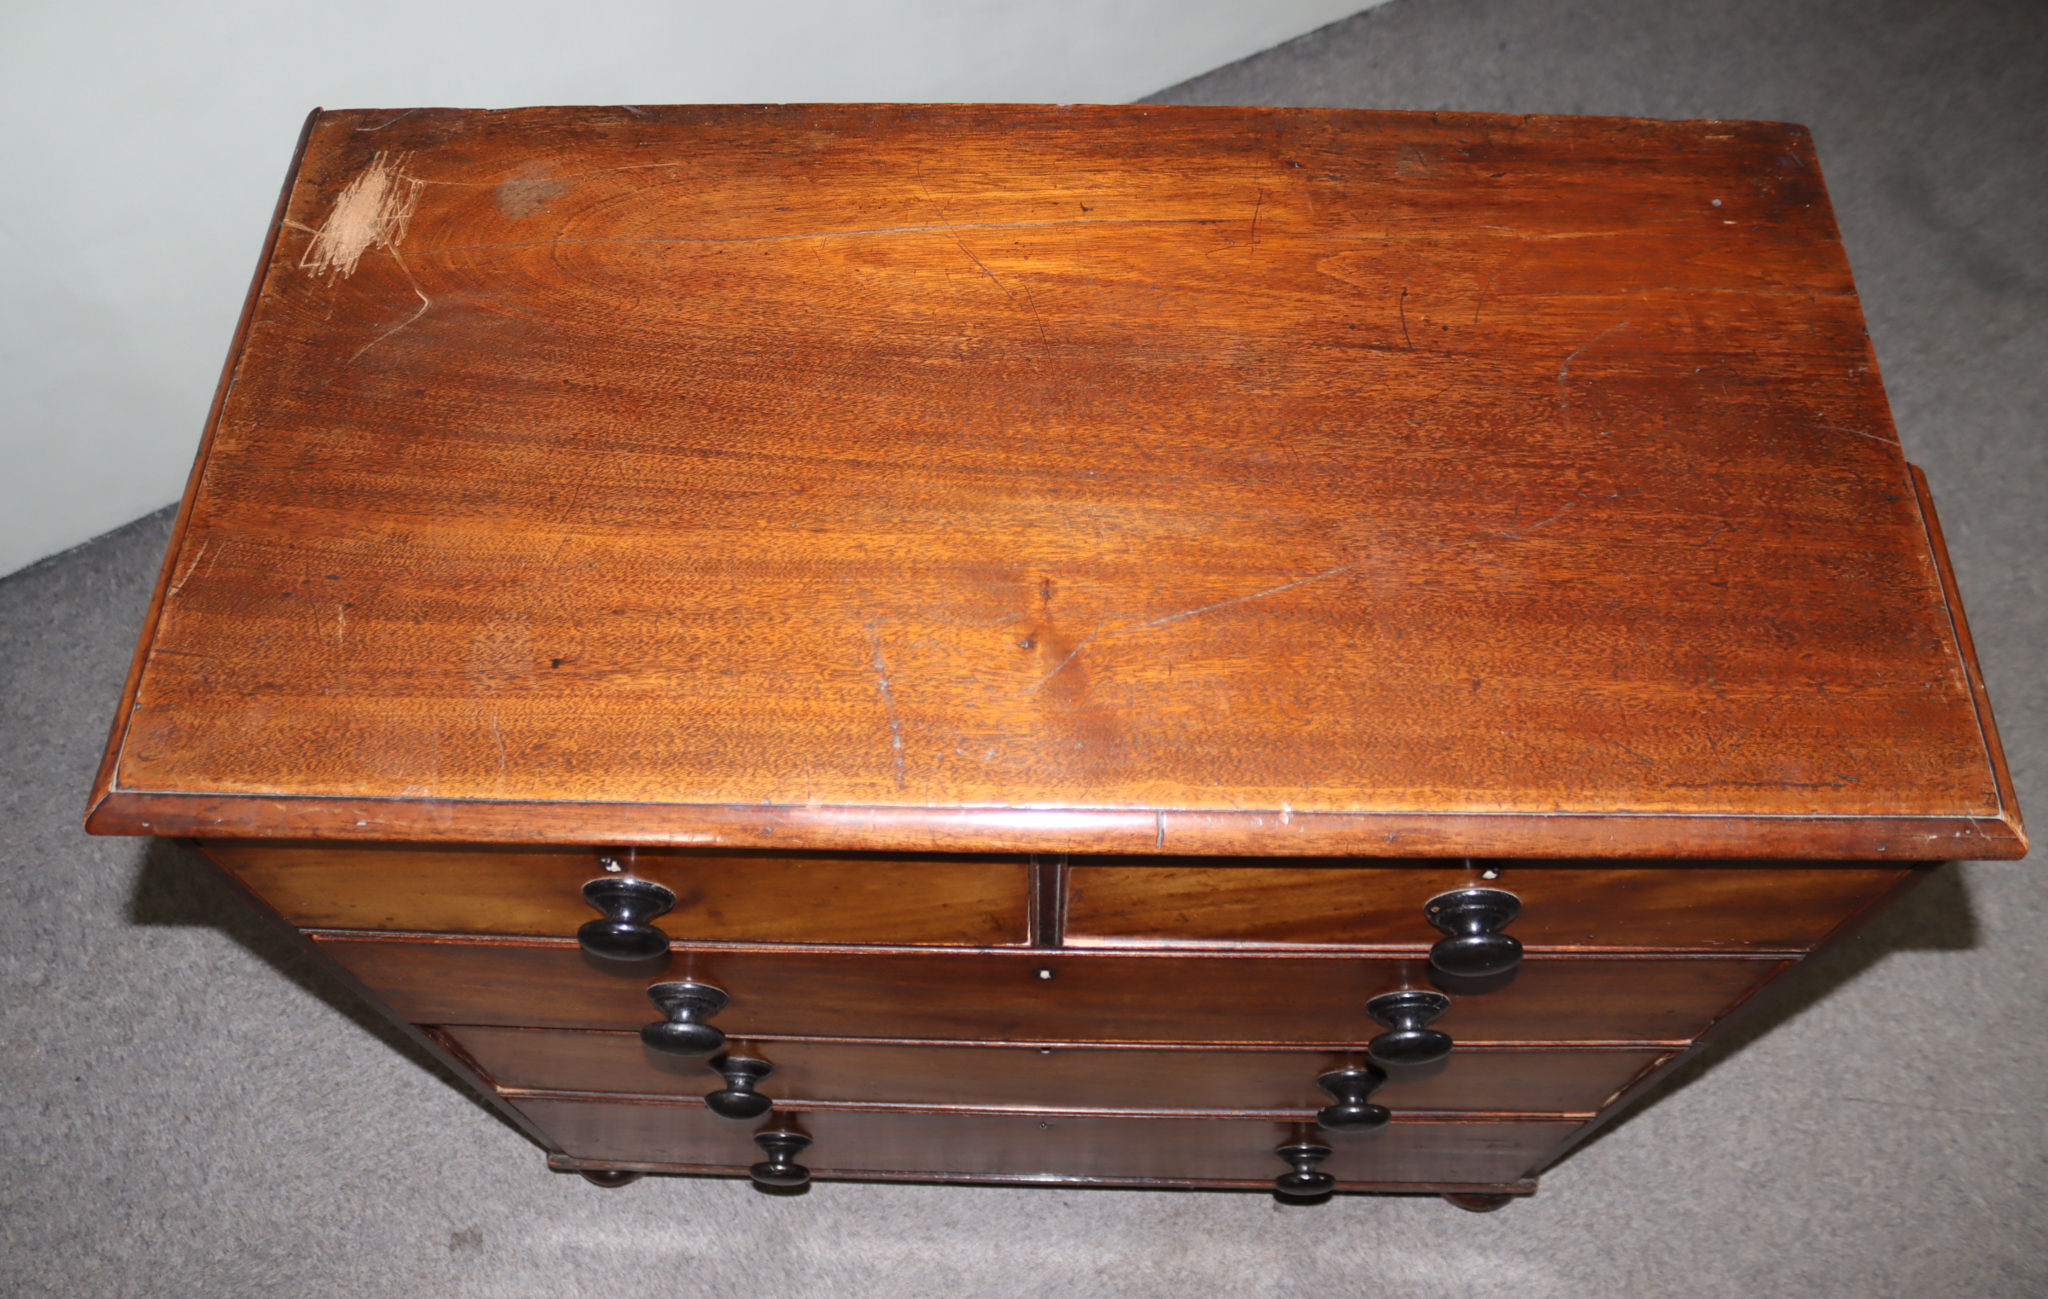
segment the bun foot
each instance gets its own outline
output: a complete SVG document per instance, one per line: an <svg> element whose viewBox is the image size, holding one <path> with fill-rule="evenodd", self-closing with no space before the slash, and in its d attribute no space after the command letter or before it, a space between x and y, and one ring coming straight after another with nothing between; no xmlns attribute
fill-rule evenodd
<svg viewBox="0 0 2048 1299"><path fill-rule="evenodd" d="M609 1169L599 1170L579 1170L582 1176L593 1185L609 1189L616 1189L640 1180L645 1175L637 1171Z"/></svg>
<svg viewBox="0 0 2048 1299"><path fill-rule="evenodd" d="M1453 1205L1474 1213L1489 1213L1500 1209L1518 1197L1505 1193L1444 1193L1441 1198Z"/></svg>

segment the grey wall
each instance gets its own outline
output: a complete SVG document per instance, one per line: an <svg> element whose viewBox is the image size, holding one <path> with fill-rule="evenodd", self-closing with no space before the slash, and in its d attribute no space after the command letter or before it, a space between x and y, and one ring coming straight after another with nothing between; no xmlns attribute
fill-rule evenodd
<svg viewBox="0 0 2048 1299"><path fill-rule="evenodd" d="M307 109L324 107L875 100L1124 102L1380 2L1376 0L601 0L571 6L534 0L361 0L345 7L221 0L155 5L135 0L13 0L0 14L0 393L0 575L90 538L177 498L292 145Z"/></svg>

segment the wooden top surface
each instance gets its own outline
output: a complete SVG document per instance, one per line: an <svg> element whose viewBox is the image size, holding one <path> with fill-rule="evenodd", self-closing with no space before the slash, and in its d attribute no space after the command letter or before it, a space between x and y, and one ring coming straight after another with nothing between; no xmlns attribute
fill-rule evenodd
<svg viewBox="0 0 2048 1299"><path fill-rule="evenodd" d="M309 125L185 509L88 824L128 832L1364 854L2018 856L2025 844L1932 523L1902 458L1808 133L1782 124L1206 108L775 106L319 112Z"/></svg>

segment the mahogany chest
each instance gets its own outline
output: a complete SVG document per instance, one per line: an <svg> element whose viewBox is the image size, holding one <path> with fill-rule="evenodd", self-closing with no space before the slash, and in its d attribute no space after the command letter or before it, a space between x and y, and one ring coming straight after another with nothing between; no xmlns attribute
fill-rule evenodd
<svg viewBox="0 0 2048 1299"><path fill-rule="evenodd" d="M1157 107L761 106L315 112L305 128L231 353L87 817L91 831L181 837L531 1135L553 1166L616 1185L644 1172L869 1179L1439 1192L1471 1208L1501 1204L1759 993L1944 859L2021 857L2027 845L1925 484L1902 457L1808 133L1787 124Z"/></svg>

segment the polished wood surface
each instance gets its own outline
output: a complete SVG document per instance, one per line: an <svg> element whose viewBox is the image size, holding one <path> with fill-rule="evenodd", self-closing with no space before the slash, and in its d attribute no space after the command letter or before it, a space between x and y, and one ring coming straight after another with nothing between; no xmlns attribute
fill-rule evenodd
<svg viewBox="0 0 2048 1299"><path fill-rule="evenodd" d="M1358 1052L914 1046L840 1042L745 1040L730 1045L730 1053L768 1060L775 1070L757 1089L781 1102L841 1102L991 1108L1039 1107L1066 1110L1313 1111L1331 1103L1313 1081L1320 1073L1365 1062ZM1395 1070L1373 1100L1401 1112L1432 1111L1590 1114L1671 1052L1667 1050L1519 1050L1467 1048L1432 1066ZM705 1061L679 1059L646 1049L635 1034L470 1026L441 1030L502 1089L699 1096L723 1084Z"/></svg>
<svg viewBox="0 0 2048 1299"><path fill-rule="evenodd" d="M1214 1181L1267 1184L1286 1168L1271 1152L1302 1133L1300 1124L1259 1121L808 1110L752 1122L725 1120L689 1102L639 1103L523 1098L515 1104L571 1157L620 1165L673 1164L740 1170L762 1158L750 1135L763 1127L788 1125L812 1135L813 1145L798 1158L818 1176L857 1176L876 1170L912 1176L987 1175L1122 1181ZM1398 1121L1379 1132L1326 1141L1335 1151L1323 1167L1344 1183L1512 1183L1520 1180L1579 1125L1569 1121L1459 1122Z"/></svg>
<svg viewBox="0 0 2048 1299"><path fill-rule="evenodd" d="M1908 871L1781 863L1730 868L1705 865L1583 868L1504 862L1451 866L1436 862L1363 865L1341 861L1309 866L1279 865L1247 859L1119 860L1076 858L1070 863L1065 935L1070 946L1157 944L1312 945L1430 944L1442 936L1423 918L1423 904L1439 893L1471 886L1505 890L1521 898L1522 911L1507 928L1528 948L1628 948L1781 951L1805 950L1899 881Z"/></svg>
<svg viewBox="0 0 2048 1299"><path fill-rule="evenodd" d="M1029 863L1024 857L735 854L696 850L638 850L611 854L631 875L665 885L677 895L675 907L653 922L680 941L992 946L1028 941ZM308 928L376 929L569 937L599 914L582 899L581 885L604 872L597 852L479 847L437 851L419 846L211 841L204 849L297 925Z"/></svg>
<svg viewBox="0 0 2048 1299"><path fill-rule="evenodd" d="M1924 471L1919 466L1908 466L1921 518L1942 587L1945 602L1985 742L2003 818L2018 827L2018 803L1989 696L1980 667L1930 487ZM1969 858L1967 838L1946 854L1952 859Z"/></svg>
<svg viewBox="0 0 2048 1299"><path fill-rule="evenodd" d="M821 951L677 950L662 978L708 981L732 996L714 1022L730 1035L1050 1042L1221 1042L1359 1045L1381 1031L1365 1014L1365 1002L1383 992L1427 985L1424 959L1285 956L1184 957L1061 952ZM643 992L656 976L628 977L599 968L571 943L442 942L320 934L315 941L400 1014L419 1024L635 1029L657 1017ZM1475 1041L1679 1042L1689 1039L1785 964L1784 960L1727 958L1528 958L1508 986L1458 998L1435 1027Z"/></svg>
<svg viewBox="0 0 2048 1299"><path fill-rule="evenodd" d="M2016 857L2025 846L1888 413L1808 135L1788 125L1240 109L786 106L322 113L313 122L94 804L98 831L748 845L1089 849L1373 854Z"/></svg>
<svg viewBox="0 0 2048 1299"><path fill-rule="evenodd" d="M1062 851L1287 856L1348 855L1458 857L1466 855L1704 859L1810 857L1903 861L2010 858L2025 846L1998 823L1910 817L1828 817L1763 819L1637 815L1278 814L1267 812L1208 812L693 806L478 801L436 805L431 822L421 823L418 803L372 799L213 797L115 791L97 803L87 822L90 833L211 837L271 835L379 842L403 835L424 843L572 844L596 840L619 844L714 843L733 848L963 852Z"/></svg>

